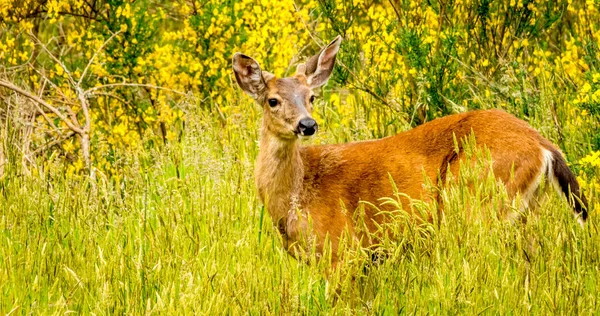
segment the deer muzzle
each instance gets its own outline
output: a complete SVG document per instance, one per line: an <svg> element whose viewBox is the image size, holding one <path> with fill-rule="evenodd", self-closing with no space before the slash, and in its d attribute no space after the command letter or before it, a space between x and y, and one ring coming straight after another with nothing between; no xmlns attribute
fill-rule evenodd
<svg viewBox="0 0 600 316"><path fill-rule="evenodd" d="M303 136L310 136L316 133L317 129L318 129L318 125L314 119L310 118L304 118L299 121L297 128L297 133Z"/></svg>

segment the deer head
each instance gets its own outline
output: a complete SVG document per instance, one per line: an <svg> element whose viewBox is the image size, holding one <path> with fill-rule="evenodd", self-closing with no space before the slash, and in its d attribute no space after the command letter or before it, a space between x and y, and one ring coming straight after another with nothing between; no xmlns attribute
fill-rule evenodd
<svg viewBox="0 0 600 316"><path fill-rule="evenodd" d="M237 82L244 92L252 96L263 109L263 127L270 133L283 140L295 140L300 136L311 136L316 132L318 127L316 122L311 116L313 100L316 98L312 90L325 84L331 75L342 38L338 36L317 54L309 58L305 64L299 64L295 75L291 77L277 78L272 74L261 69L257 61L250 57L240 53L235 53L233 57L233 68Z"/></svg>

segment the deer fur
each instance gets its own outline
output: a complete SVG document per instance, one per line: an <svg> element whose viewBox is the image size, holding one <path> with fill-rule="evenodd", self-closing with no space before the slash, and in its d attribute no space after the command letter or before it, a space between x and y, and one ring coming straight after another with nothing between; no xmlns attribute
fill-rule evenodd
<svg viewBox="0 0 600 316"><path fill-rule="evenodd" d="M233 69L239 86L257 101L264 111L260 141L260 149L255 168L256 185L261 199L282 236L286 249L295 256L306 250L306 240L315 242L317 253L322 253L326 237L331 241L332 261L338 261L338 244L343 233L359 241L354 213L362 200L378 205L379 198L393 196L392 177L398 191L406 195L401 201L404 211L411 212L409 197L426 201L440 200L439 191L426 190L424 178L440 187L446 185L446 173L458 174L460 161L465 159L464 152L455 150L456 141L473 134L479 147L486 148L491 153L493 174L503 182L510 198L521 196L525 207L534 202L543 178L568 197L581 224L587 219L587 202L574 175L569 169L559 149L523 121L501 110L474 111L452 115L434 120L403 133L377 140L318 146L302 146L298 136L306 132L306 124L310 133L316 132L316 124L310 115L314 96L312 90L325 84L331 74L341 42L339 36L304 64L298 66L296 74L292 77L280 78L262 70L254 59L239 53L233 55ZM372 233L386 219L372 207L364 209L364 224ZM362 241L367 247L372 241Z"/></svg>

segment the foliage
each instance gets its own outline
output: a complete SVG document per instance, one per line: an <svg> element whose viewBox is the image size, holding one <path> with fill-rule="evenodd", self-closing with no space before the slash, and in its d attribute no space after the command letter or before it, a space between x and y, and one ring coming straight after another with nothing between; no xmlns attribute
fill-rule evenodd
<svg viewBox="0 0 600 316"><path fill-rule="evenodd" d="M113 174L121 158L119 150L144 145L142 141L148 132L154 132L155 137L146 138L150 146L157 141L176 141L183 128L184 114L178 103L183 99L177 92L193 95L201 107L217 107L224 117L232 114L231 104L236 98L230 84L230 57L237 49L253 54L266 66L281 75L285 72L292 57L307 44L308 36L302 21L308 21L309 4L297 10L291 1L267 2L257 5L250 1L241 2L201 1L164 3L145 0L141 1L33 1L22 7L20 1L5 1L0 17L0 58L9 79L64 107L77 102L77 89L68 81L71 77L78 82L92 56L98 54L91 64L90 74L82 80L82 89L103 87L102 91L89 96L93 121L92 128L94 169ZM60 137L63 133L49 129L41 115L36 115L39 125L34 132L37 146ZM79 154L80 144L71 137L60 144L59 152L69 156ZM76 106L71 110L79 120L83 120L80 108ZM296 44L279 48L282 38Z"/></svg>
<svg viewBox="0 0 600 316"><path fill-rule="evenodd" d="M542 1L524 0L486 1L391 1L384 3L361 1L348 1L340 2L320 0L319 10L329 23L320 23L316 30L329 36L340 33L346 38L341 50L341 70L337 74L337 81L352 89L351 96L340 104L339 97L333 96L331 103L340 114L355 122L365 119L375 136L382 136L406 129L438 117L471 109L502 108L528 121L545 135L562 147L571 161L599 149L600 70L598 62L600 58L600 3L592 1ZM591 170L583 168L582 172L590 175Z"/></svg>

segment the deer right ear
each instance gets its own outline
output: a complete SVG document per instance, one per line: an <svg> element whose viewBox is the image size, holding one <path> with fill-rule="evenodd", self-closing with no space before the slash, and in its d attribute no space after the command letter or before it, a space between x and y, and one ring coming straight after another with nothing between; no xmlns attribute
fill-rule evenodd
<svg viewBox="0 0 600 316"><path fill-rule="evenodd" d="M260 67L257 61L250 57L238 52L233 55L232 64L236 79L240 87L249 95L256 99L261 91L263 91L266 87Z"/></svg>
<svg viewBox="0 0 600 316"><path fill-rule="evenodd" d="M306 76L308 83L311 88L319 87L325 84L331 75L335 64L336 56L339 50L343 38L339 35L317 54L311 57L303 64L298 65L297 69L297 73Z"/></svg>

